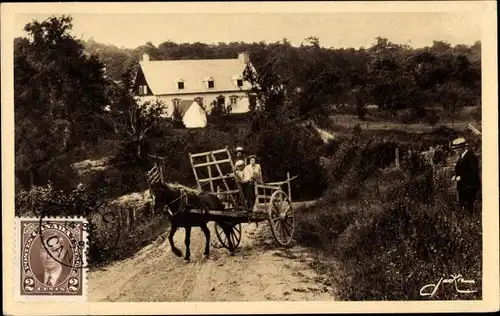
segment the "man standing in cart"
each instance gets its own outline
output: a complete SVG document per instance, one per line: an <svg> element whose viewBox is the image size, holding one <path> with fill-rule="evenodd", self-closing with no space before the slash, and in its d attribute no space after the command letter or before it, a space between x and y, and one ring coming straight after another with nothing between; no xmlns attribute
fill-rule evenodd
<svg viewBox="0 0 500 316"><path fill-rule="evenodd" d="M236 182L237 182L241 185L241 189L243 194L244 201L241 201L243 205L247 206L248 204L246 196L246 191L247 183L244 182L245 178L245 174L244 170L245 166L245 162L242 160L238 160L235 164L235 169L234 174Z"/></svg>
<svg viewBox="0 0 500 316"><path fill-rule="evenodd" d="M245 186L246 187L245 191L245 195L250 210L252 210L255 202L255 183L261 184L263 183L262 176L261 166L256 163L256 155L251 155L248 157L249 163L244 170L244 178L243 182L246 183Z"/></svg>

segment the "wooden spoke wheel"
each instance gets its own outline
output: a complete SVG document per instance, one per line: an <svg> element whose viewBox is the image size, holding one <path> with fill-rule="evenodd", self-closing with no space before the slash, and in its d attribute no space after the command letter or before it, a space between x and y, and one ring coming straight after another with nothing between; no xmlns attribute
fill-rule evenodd
<svg viewBox="0 0 500 316"><path fill-rule="evenodd" d="M240 223L236 223L236 224L229 222L217 223L217 221L214 225L215 227L215 231L217 238L221 245L227 249L232 252L239 246L241 239L242 231L242 227ZM225 227L228 233L224 232ZM229 237L232 244L229 241Z"/></svg>
<svg viewBox="0 0 500 316"><path fill-rule="evenodd" d="M289 245L292 240L294 231L294 226L295 224L293 211L291 203L286 193L280 190L273 192L271 197L268 212L269 217L269 221L272 233L275 239L280 245L285 246Z"/></svg>

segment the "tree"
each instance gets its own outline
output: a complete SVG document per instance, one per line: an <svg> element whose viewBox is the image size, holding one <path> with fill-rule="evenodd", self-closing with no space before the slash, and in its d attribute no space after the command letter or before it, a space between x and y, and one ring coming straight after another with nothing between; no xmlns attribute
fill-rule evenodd
<svg viewBox="0 0 500 316"><path fill-rule="evenodd" d="M67 16L52 17L42 22L36 21L27 24L24 29L28 34L28 38L19 38L15 39L14 58L14 89L16 149L16 171L23 171L29 173L29 180L22 182L24 186L31 187L35 180L36 170L43 170L42 166L60 157L85 143L95 143L103 134L108 126L104 118L104 108L108 103L109 98L108 81L104 75L103 65L95 55L86 54L83 45L70 34L72 27L72 18Z"/></svg>
<svg viewBox="0 0 500 316"><path fill-rule="evenodd" d="M173 110L172 116L173 124L175 128L184 128L185 126L184 124L182 115L178 107L174 107Z"/></svg>
<svg viewBox="0 0 500 316"><path fill-rule="evenodd" d="M116 132L123 137L125 144L125 148L135 148L135 158L146 161L148 152L144 150L148 144L148 139L150 135L159 125L165 106L163 102L158 100L149 100L143 101L133 95L133 72L134 66L129 67L131 68L126 69L122 76L122 84L120 88L119 96L116 102L111 108L111 116Z"/></svg>
<svg viewBox="0 0 500 316"><path fill-rule="evenodd" d="M349 94L351 101L354 105L356 109L356 113L359 119L361 120L365 120L366 118L366 109L367 95L366 90L364 86L356 86L358 87L352 89Z"/></svg>

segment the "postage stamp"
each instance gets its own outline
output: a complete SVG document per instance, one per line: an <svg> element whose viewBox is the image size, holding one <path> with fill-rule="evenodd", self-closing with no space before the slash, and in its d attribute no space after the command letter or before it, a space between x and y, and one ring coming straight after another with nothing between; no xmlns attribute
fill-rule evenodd
<svg viewBox="0 0 500 316"><path fill-rule="evenodd" d="M86 270L87 234L86 229L87 221L82 218L65 217L67 218L49 218L45 219L27 218L16 218L16 231L17 239L16 250L17 268L18 276L15 281L18 286L17 295L18 300L62 300L79 301L86 300Z"/></svg>

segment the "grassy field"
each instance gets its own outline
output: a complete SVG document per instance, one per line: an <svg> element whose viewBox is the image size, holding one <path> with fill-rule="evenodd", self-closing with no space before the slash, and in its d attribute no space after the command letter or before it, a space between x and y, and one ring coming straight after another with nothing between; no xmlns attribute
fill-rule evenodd
<svg viewBox="0 0 500 316"><path fill-rule="evenodd" d="M468 124L473 124L477 128L481 129L481 123L473 119L464 117L454 121L447 120L434 125L423 123L413 123L405 124L379 118L369 118L366 120L360 120L356 115L342 114L336 114L329 117L329 122L331 125L332 130L338 129L338 127L343 128L351 129L358 126L362 129L369 130L396 130L405 131L411 133L426 133L431 131L437 127L435 126L445 126L459 131L466 130Z"/></svg>

